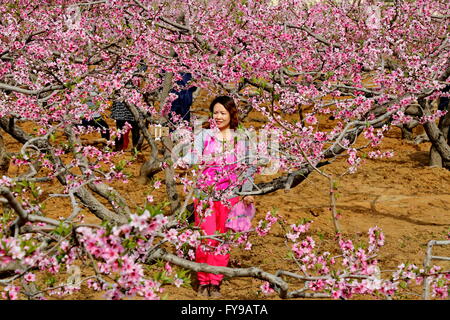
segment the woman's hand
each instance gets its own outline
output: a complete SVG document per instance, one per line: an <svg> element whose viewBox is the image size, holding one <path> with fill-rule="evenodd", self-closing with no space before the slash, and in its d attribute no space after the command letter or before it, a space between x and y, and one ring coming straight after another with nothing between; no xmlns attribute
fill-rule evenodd
<svg viewBox="0 0 450 320"><path fill-rule="evenodd" d="M244 196L242 199L242 200L246 206L250 205L250 204L254 203L254 197L252 196Z"/></svg>

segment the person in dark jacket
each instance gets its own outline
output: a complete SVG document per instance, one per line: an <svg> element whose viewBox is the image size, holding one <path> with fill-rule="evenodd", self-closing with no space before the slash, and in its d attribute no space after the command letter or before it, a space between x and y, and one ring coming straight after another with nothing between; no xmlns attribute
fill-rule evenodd
<svg viewBox="0 0 450 320"><path fill-rule="evenodd" d="M449 97L442 97L439 99L438 110L444 111L442 110L447 110L447 109L449 106ZM448 93L450 90L450 85L448 85L441 91L444 93Z"/></svg>
<svg viewBox="0 0 450 320"><path fill-rule="evenodd" d="M449 97L440 97L438 105L438 110L445 111L450 111ZM448 85L441 91L444 93L448 93L450 90L450 85ZM447 138L447 142L450 143L450 129L448 132ZM443 118L441 118L440 123L443 121Z"/></svg>
<svg viewBox="0 0 450 320"><path fill-rule="evenodd" d="M171 108L171 113L169 113L169 119L172 124L176 121L173 119L172 112L181 117L181 120L185 121L190 122L190 108L193 102L193 94L197 88L195 87L190 87L190 88L177 91L173 89L169 92L174 93L178 96L172 103ZM180 87L186 87L189 82L192 78L191 73L181 73L182 79L176 82ZM171 127L170 131L172 132L173 130Z"/></svg>
<svg viewBox="0 0 450 320"><path fill-rule="evenodd" d="M83 118L82 121L82 126L87 127L93 127L101 129L101 137L107 140L110 140L110 136L109 127L107 123L103 118L101 114L97 113L95 113L91 119ZM94 104L91 102L87 102L87 103L90 107Z"/></svg>
<svg viewBox="0 0 450 320"><path fill-rule="evenodd" d="M110 136L109 127L107 123L104 119L102 115L98 110L98 105L91 99L98 95L96 92L91 92L90 97L86 103L89 109L93 112L91 117L87 117L81 112L81 125L85 127L90 127L99 128L101 133L101 137L107 140L110 140Z"/></svg>
<svg viewBox="0 0 450 320"><path fill-rule="evenodd" d="M138 121L130 110L126 102L118 101L114 101L111 110L111 118L115 120L117 129L122 129L127 121L131 125L132 141L134 148L141 149L139 144L141 135L139 126ZM125 132L125 133L115 140L115 150L127 150L129 143L129 131ZM147 69L147 66L143 60L142 60L137 67L136 73L134 74L135 76L144 77L144 74ZM130 88L134 87L131 80L127 82L126 87Z"/></svg>
<svg viewBox="0 0 450 320"><path fill-rule="evenodd" d="M132 139L133 147L136 147L139 141L140 135L140 130L137 121L125 102L115 101L112 106L111 111L111 118L115 120L117 129L122 129L125 125L126 121L131 125ZM120 136L120 138L116 138L115 143L115 150L126 150L128 146L129 142L129 131L128 131Z"/></svg>

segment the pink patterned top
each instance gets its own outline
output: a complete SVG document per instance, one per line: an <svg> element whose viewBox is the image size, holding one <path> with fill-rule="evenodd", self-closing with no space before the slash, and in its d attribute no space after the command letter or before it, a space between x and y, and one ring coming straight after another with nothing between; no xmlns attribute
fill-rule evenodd
<svg viewBox="0 0 450 320"><path fill-rule="evenodd" d="M231 141L221 141L211 129L204 129L194 138L194 150L183 157L183 161L189 164L199 164L205 167L198 181L198 186L205 191L212 187L216 190L224 190L229 188L231 184L234 188L233 192L235 197L237 192L247 192L252 190L253 186L252 177L257 168L251 166L244 171L241 167L243 163L249 163L248 159L251 159L248 138L243 131L239 132L235 132ZM244 181L241 190L236 187L240 180Z"/></svg>

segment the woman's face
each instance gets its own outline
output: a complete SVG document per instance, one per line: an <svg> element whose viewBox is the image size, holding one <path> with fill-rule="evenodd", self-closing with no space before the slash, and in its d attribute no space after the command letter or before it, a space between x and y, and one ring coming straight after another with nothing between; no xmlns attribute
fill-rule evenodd
<svg viewBox="0 0 450 320"><path fill-rule="evenodd" d="M230 114L225 108L222 104L218 103L214 105L213 110L213 117L220 131L228 128L230 127Z"/></svg>

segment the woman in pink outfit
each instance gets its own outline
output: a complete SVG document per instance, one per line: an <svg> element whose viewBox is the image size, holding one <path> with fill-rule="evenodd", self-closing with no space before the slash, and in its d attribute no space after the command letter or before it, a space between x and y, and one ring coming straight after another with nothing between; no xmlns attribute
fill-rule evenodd
<svg viewBox="0 0 450 320"><path fill-rule="evenodd" d="M217 232L226 233L225 223L232 206L240 200L238 193L251 191L253 186L252 177L255 171L255 166L247 167L243 173L239 168L239 164L249 159L250 150L248 137L242 129L238 129L238 111L233 99L227 96L219 96L212 101L209 109L217 128L213 129L208 128L201 131L194 139L194 152L183 157L184 161L190 164L200 163L206 167L197 181L198 185L203 185L196 192L194 196L194 205L195 225L200 227L204 235L213 235ZM215 239L205 239L196 251L196 262L208 264L214 266L227 266L229 261L229 254L218 254L213 251L220 243ZM204 296L220 297L220 287L223 275L202 272L198 272L199 289L198 293ZM209 199L209 208L205 209L199 206L200 199ZM247 205L254 202L253 196L245 196L241 198ZM231 207L222 201L218 198L229 200ZM239 189L236 184L243 184ZM200 154L203 160L199 161ZM244 183L238 183L241 179ZM204 213L209 211L209 215Z"/></svg>

